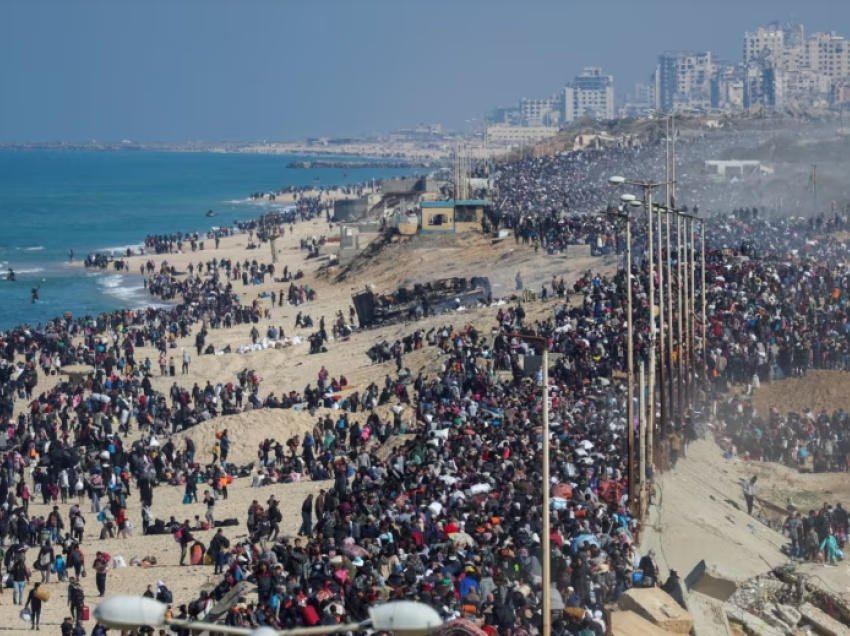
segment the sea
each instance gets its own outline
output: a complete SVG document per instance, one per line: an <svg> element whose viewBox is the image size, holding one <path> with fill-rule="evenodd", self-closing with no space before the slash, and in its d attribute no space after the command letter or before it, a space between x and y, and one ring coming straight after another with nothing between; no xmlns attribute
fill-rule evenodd
<svg viewBox="0 0 850 636"><path fill-rule="evenodd" d="M94 271L69 266L69 250L74 250L76 260L83 260L91 252L113 251L117 255L128 247L139 247L148 234L199 231L257 217L276 204L250 200L250 193L274 191L290 186L320 186L347 185L409 175L415 171L402 169L287 169L289 161L312 159L302 156L225 153L73 150L0 150L0 330L24 324L35 325L69 312L76 318L124 308L139 308L152 304L138 274L117 274L114 270ZM39 287L40 302L32 304L29 297L32 287ZM10 266L16 272L16 282L5 281L5 273ZM216 212L214 218L205 217L208 210Z"/></svg>

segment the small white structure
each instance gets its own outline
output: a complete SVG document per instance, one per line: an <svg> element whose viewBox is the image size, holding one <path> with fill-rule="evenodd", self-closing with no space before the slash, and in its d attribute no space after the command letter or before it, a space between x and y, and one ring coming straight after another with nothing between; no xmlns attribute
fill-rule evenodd
<svg viewBox="0 0 850 636"><path fill-rule="evenodd" d="M760 161L754 160L706 160L705 165L706 171L721 177L734 176L753 176L761 174L770 174L774 170L762 165Z"/></svg>

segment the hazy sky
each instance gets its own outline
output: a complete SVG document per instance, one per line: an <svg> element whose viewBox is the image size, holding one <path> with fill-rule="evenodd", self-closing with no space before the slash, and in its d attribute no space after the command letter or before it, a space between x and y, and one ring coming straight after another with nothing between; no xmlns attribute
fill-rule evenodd
<svg viewBox="0 0 850 636"><path fill-rule="evenodd" d="M324 135L357 135L433 121L455 128L499 105L511 105L522 97L546 97L587 66L601 66L614 76L618 94L647 78L663 49L709 49L732 61L741 61L743 31L774 20L796 19L804 22L808 31L845 29L850 38L850 0L153 0L0 0L0 141L53 140L275 140Z"/></svg>

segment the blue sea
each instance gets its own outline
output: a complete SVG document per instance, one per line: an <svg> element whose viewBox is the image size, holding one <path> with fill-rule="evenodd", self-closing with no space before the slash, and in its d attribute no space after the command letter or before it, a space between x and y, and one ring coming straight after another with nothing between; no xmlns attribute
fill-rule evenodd
<svg viewBox="0 0 850 636"><path fill-rule="evenodd" d="M277 190L292 185L342 185L411 174L411 169L325 169L309 170L285 168L291 160L306 158L281 155L152 152L142 151L1 151L0 156L0 271L4 277L8 267L15 269L17 282L0 281L0 329L43 322L68 311L76 317L124 308L145 306L149 300L138 275L93 272L67 265L69 249L73 249L77 260L84 260L89 252L139 246L147 234L198 231L256 217L275 204L248 201L251 192ZM30 303L30 288L40 285L41 303ZM216 218L205 218L207 210L215 210Z"/></svg>

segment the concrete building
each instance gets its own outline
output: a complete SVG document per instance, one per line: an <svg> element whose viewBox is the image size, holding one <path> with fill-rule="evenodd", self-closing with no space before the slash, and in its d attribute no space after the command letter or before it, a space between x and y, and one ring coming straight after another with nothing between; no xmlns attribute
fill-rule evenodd
<svg viewBox="0 0 850 636"><path fill-rule="evenodd" d="M563 119L565 123L570 123L582 117L587 116L608 120L614 118L614 83L613 76L602 74L602 69L598 67L587 67L574 81L566 85L564 92L564 112Z"/></svg>
<svg viewBox="0 0 850 636"><path fill-rule="evenodd" d="M804 27L799 24L785 24L773 23L744 34L744 62L746 69L744 106L763 105L774 108L783 108L792 104L824 106L835 100L837 86L850 75L850 42L834 33L815 33L806 38Z"/></svg>
<svg viewBox="0 0 850 636"><path fill-rule="evenodd" d="M511 126L503 124L496 124L487 127L486 131L488 143L492 145L497 145L514 146L534 143L557 135L558 131L557 127L538 126L534 127L530 126Z"/></svg>
<svg viewBox="0 0 850 636"><path fill-rule="evenodd" d="M419 231L423 233L453 233L466 231L476 228L480 230L485 208L490 204L484 200L451 200L447 201L421 201L421 215L419 223ZM404 219L406 225L410 223L409 218Z"/></svg>
<svg viewBox="0 0 850 636"><path fill-rule="evenodd" d="M805 60L807 69L830 78L833 82L844 78L850 75L850 43L843 37L837 35L833 33L818 33L812 34L805 44Z"/></svg>
<svg viewBox="0 0 850 636"><path fill-rule="evenodd" d="M714 68L711 52L678 51L668 51L660 54L656 74L656 110L667 112L678 110L707 109L711 107L711 80L714 74Z"/></svg>
<svg viewBox="0 0 850 636"><path fill-rule="evenodd" d="M520 120L522 125L531 127L552 126L557 126L560 119L560 100L556 97L552 97L545 99L529 99L523 98L520 102Z"/></svg>

